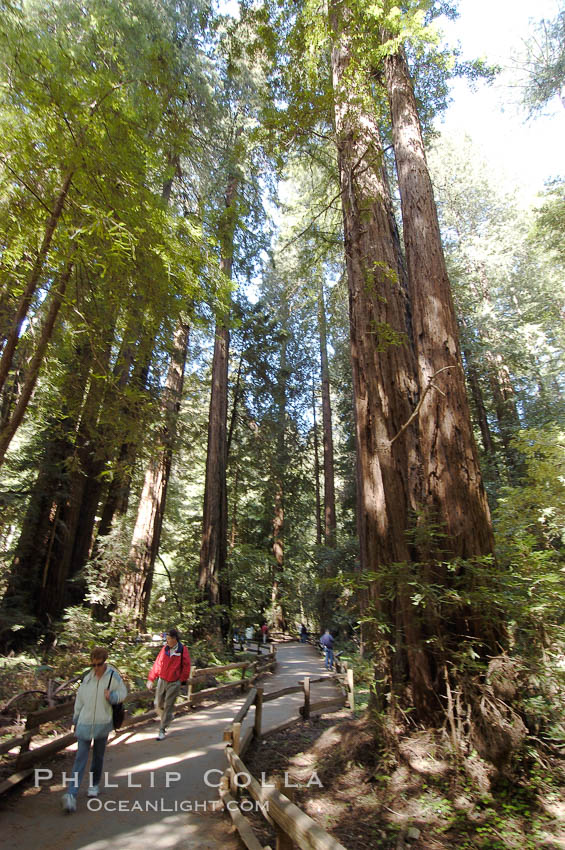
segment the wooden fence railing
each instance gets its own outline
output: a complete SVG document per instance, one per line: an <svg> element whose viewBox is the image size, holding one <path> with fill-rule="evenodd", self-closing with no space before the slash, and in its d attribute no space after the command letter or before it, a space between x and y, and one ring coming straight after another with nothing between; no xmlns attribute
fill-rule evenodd
<svg viewBox="0 0 565 850"><path fill-rule="evenodd" d="M231 817L245 846L250 850L271 850L271 847L263 847L257 838L248 820L237 805L237 796L242 785L259 805L262 813L275 830L276 838L276 850L291 850L295 843L302 850L346 850L343 846L300 809L278 788L261 784L253 777L243 762L242 757L253 739L263 737L262 726L263 703L300 691L304 692L304 705L299 709L303 719L307 719L315 712L322 712L343 706L346 700L352 710L354 706L354 692L353 671L346 667L343 672L322 676L315 679L305 678L300 685L288 687L265 695L262 687L251 688L245 701L224 733L228 766L223 775L220 787L220 797ZM312 704L310 700L310 684L336 678L344 691L338 698L322 700ZM254 722L242 736L242 724L252 706L255 706ZM268 731L270 735L296 722L295 717ZM243 775L245 782L239 781Z"/></svg>
<svg viewBox="0 0 565 850"><path fill-rule="evenodd" d="M35 766L76 741L73 731L66 733L33 749L30 748L32 738L37 735L42 725L72 715L74 703L74 698L58 705L32 712L27 716L24 732L0 743L0 756L7 756L13 760L13 772L0 783L0 795L20 782L33 772ZM193 670L188 681L187 699L174 705L176 712L190 707L205 699L235 686L239 686L244 690L249 689L260 675L276 663L276 654L273 650L269 655L254 662L238 662ZM227 683L193 692L194 683L210 675L237 669L241 669L241 680ZM129 727L145 722L155 716L157 712L153 709L140 714L131 715L127 713L122 726L116 735L128 731ZM146 689L129 693L124 702L126 706L135 703L154 700L154 693ZM9 752L18 747L20 752L15 756ZM249 670L253 673L251 677L246 676Z"/></svg>

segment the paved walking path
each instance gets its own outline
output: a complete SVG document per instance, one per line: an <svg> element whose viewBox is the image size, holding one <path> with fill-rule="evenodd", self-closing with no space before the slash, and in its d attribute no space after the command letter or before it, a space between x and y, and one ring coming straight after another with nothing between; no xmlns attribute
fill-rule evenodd
<svg viewBox="0 0 565 850"><path fill-rule="evenodd" d="M221 810L216 785L227 764L224 752L223 731L230 723L245 699L244 695L232 701L181 715L174 720L164 741L156 742L157 723L150 722L109 739L104 766L111 787L101 788L101 796L94 801L86 798L87 778L86 774L79 793L76 814L62 814L60 800L63 792L61 759L53 763L54 779L27 789L21 796L0 798L0 843L4 850L135 850L217 850L241 850L242 845L232 830L230 818ZM262 682L266 694L296 684L307 675L314 679L323 674L323 664L318 652L309 645L291 643L279 645L277 652L277 671ZM263 705L263 730L268 731L298 713L304 699L301 694L291 694ZM340 690L329 680L312 686L312 701L337 695ZM67 751L66 769L70 774L74 757L75 746ZM250 710L248 723L253 721L254 708Z"/></svg>

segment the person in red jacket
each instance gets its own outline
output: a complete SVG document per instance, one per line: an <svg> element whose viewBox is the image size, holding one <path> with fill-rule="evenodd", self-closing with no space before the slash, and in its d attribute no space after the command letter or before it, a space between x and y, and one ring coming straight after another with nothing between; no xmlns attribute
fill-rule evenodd
<svg viewBox="0 0 565 850"><path fill-rule="evenodd" d="M188 648L180 643L177 628L171 628L166 633L166 643L160 651L148 675L147 688L151 689L156 678L157 682L154 704L156 711L160 719L160 728L156 740L162 740L165 736L166 730L172 720L174 703L180 692L181 686L185 684L190 675L191 661Z"/></svg>

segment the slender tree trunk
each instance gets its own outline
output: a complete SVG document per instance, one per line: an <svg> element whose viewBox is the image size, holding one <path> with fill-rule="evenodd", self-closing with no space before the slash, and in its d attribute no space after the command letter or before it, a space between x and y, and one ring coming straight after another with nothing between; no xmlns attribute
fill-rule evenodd
<svg viewBox="0 0 565 850"><path fill-rule="evenodd" d="M55 324L73 268L73 262L70 260L52 295L47 315L43 323L35 351L28 365L19 396L12 414L0 432L0 466L2 465L7 450L13 437L22 421L37 381L39 373Z"/></svg>
<svg viewBox="0 0 565 850"><path fill-rule="evenodd" d="M286 628L286 622L282 594L282 585L284 574L284 498L282 486L279 481L275 494L273 525L273 543L272 548L274 559L271 594L272 625L275 630L284 632Z"/></svg>
<svg viewBox="0 0 565 850"><path fill-rule="evenodd" d="M272 549L274 560L272 579L271 600L272 622L273 628L285 632L286 626L284 567L285 527L285 475L288 463L286 440L287 397L288 368L287 355L289 315L289 306L286 294L283 289L280 297L279 318L282 334L278 372L274 396L276 427L271 478L274 498L272 527L273 535Z"/></svg>
<svg viewBox="0 0 565 850"><path fill-rule="evenodd" d="M42 244L30 272L21 298L13 319L11 328L7 337L0 361L0 392L3 387L10 369L23 322L27 315L32 298L36 290L46 259L48 255L55 230L63 211L65 202L70 188L74 171L70 170L64 177L52 210L49 215L46 224Z"/></svg>
<svg viewBox="0 0 565 850"><path fill-rule="evenodd" d="M38 474L24 519L0 613L3 624L20 623L27 627L11 637L22 641L37 633L38 628L48 629L53 618L58 617L66 599L57 601L56 605L43 606L48 583L52 580L64 590L67 577L60 555L64 551L67 538L67 528L64 517L66 504L72 499L72 476L70 471L74 465L69 463L75 452L75 446L92 360L90 346L83 346L76 350L65 382L62 388L63 412L59 419L47 427L43 453ZM4 633L2 639L5 647L10 638ZM61 572L61 579L56 578Z"/></svg>
<svg viewBox="0 0 565 850"><path fill-rule="evenodd" d="M331 547L335 546L336 540L336 518L333 434L329 372L327 350L327 340L326 315L324 297L323 280L320 280L319 301L319 309L318 307L321 365L322 399L322 411L324 459L324 537L325 545Z"/></svg>
<svg viewBox="0 0 565 850"><path fill-rule="evenodd" d="M177 424L181 401L187 352L189 326L181 320L175 333L173 349L162 400L163 423L157 443L160 448L152 459L146 473L130 550L130 571L123 583L121 604L123 609L131 611L137 626L144 631L151 593L155 561L158 554L168 486L177 431Z"/></svg>
<svg viewBox="0 0 565 850"><path fill-rule="evenodd" d="M501 439L506 452L509 452L511 438L521 427L519 416L517 411L514 392L508 368L500 355L496 355L489 352L487 358L489 369L489 380Z"/></svg>
<svg viewBox="0 0 565 850"><path fill-rule="evenodd" d="M135 401L133 405L124 405L122 415L126 418L128 439L121 443L114 465L112 477L104 503L98 528L96 548L101 540L110 533L115 517L122 517L127 513L133 471L141 439L140 422L141 404ZM129 373L133 360L133 350L124 352L125 362L113 371L118 380L118 387L123 390L129 382L135 397L145 390L150 367L151 352L142 354L143 362L137 363L130 378Z"/></svg>
<svg viewBox="0 0 565 850"><path fill-rule="evenodd" d="M316 544L321 547L322 541L321 501L320 472L319 449L319 444L316 409L316 398L314 385L313 381L312 393L313 429L314 457L314 471L315 495Z"/></svg>
<svg viewBox="0 0 565 850"><path fill-rule="evenodd" d="M235 547L238 537L238 533L239 483L239 466L237 465L234 472L232 501L231 522L229 549L231 553Z"/></svg>
<svg viewBox="0 0 565 850"><path fill-rule="evenodd" d="M511 479L517 480L524 471L523 459L511 446L512 436L520 429L521 425L516 405L514 392L509 370L501 355L496 353L496 342L491 333L480 328L479 333L485 353L488 381L491 392L495 415L498 423L498 433L502 443L506 467ZM476 297L485 301L487 308L491 309L493 305L488 274L482 263L471 269L473 278L479 281L473 287Z"/></svg>
<svg viewBox="0 0 565 850"><path fill-rule="evenodd" d="M484 451L487 456L494 456L495 449L489 424L487 412L480 381L476 368L472 364L470 357L466 357L467 363L467 368L466 370L476 415L477 422L481 435Z"/></svg>
<svg viewBox="0 0 565 850"><path fill-rule="evenodd" d="M218 625L225 639L229 631L229 608L231 603L229 583L227 579L227 425L229 346L230 338L228 324L230 316L225 316L216 325L209 418L205 487L203 511L203 526L200 556L199 589L211 608L222 605L222 613L212 615L212 622ZM226 192L224 217L220 225L221 269L227 278L231 280L233 257L233 244L236 220L235 204L240 178L233 172L229 178Z"/></svg>
<svg viewBox="0 0 565 850"><path fill-rule="evenodd" d="M320 347L322 404L323 439L324 459L324 545L332 550L336 545L336 521L333 430L331 404L329 371L327 351L327 326L323 279L320 277L318 299L318 316ZM320 594L320 620L322 628L333 626L333 614L336 602L336 593L334 589L327 586L322 586ZM335 578L336 574L335 562L326 554L324 561L323 578L328 579Z"/></svg>

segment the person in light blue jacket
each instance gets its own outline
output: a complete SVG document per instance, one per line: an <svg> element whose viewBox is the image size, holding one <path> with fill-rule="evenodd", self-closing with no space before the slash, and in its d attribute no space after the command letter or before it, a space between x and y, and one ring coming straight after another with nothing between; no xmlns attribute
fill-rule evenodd
<svg viewBox="0 0 565 850"><path fill-rule="evenodd" d="M112 712L112 705L123 702L127 694L127 689L118 671L107 662L108 653L104 647L95 647L91 653L91 670L85 675L77 692L73 715L73 724L78 744L77 752L68 789L62 799L63 810L69 813L76 810L76 799L88 760L91 742L93 742L93 749L91 769L91 783L88 789L88 796L95 797L99 792L99 784L102 773L105 749L108 736L113 727Z"/></svg>

